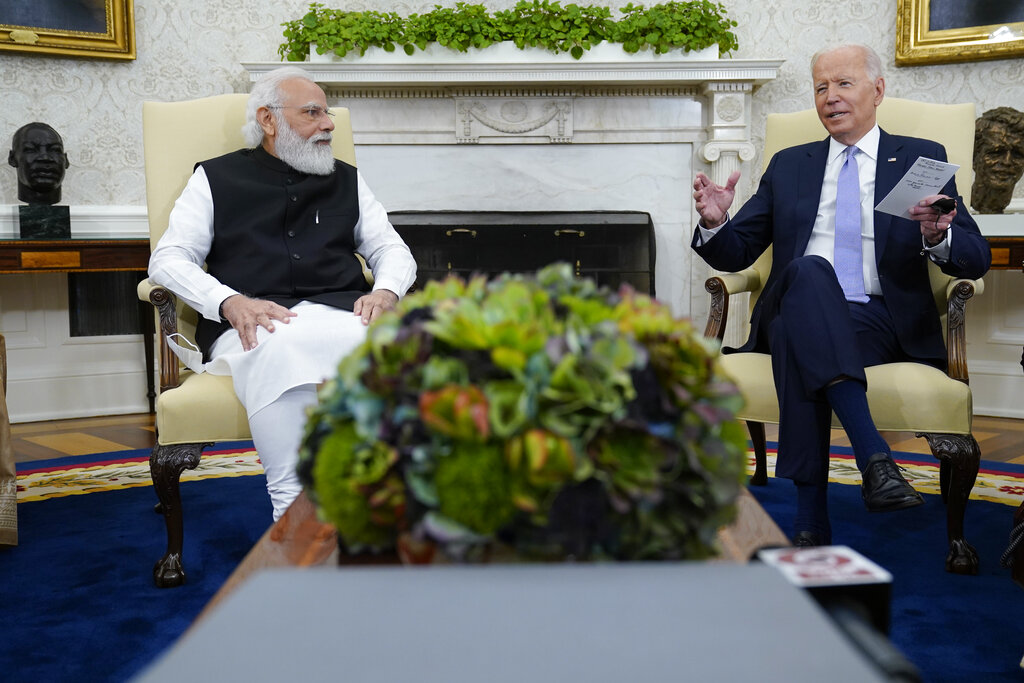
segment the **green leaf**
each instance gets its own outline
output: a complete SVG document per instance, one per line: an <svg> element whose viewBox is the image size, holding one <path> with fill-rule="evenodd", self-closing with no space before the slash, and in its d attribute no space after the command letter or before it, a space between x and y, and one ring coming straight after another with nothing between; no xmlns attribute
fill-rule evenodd
<svg viewBox="0 0 1024 683"><path fill-rule="evenodd" d="M412 467L407 467L404 472L405 476L405 480L414 498L427 507L436 507L438 504L438 498L436 488L433 483L432 474Z"/></svg>

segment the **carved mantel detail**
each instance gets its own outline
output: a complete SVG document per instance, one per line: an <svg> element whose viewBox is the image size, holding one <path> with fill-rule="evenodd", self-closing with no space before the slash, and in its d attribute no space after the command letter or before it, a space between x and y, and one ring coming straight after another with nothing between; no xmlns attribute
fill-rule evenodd
<svg viewBox="0 0 1024 683"><path fill-rule="evenodd" d="M456 141L461 144L477 144L481 135L515 138L528 135L532 138L545 138L552 143L572 143L572 99L555 100L519 97L513 98L491 97L487 98L455 98L457 122Z"/></svg>
<svg viewBox="0 0 1024 683"><path fill-rule="evenodd" d="M708 140L701 151L703 159L711 164L711 180L722 185L733 172L740 169L741 163L753 159L756 153L751 141L751 98L754 84L748 82L710 81L704 84L703 92L708 102Z"/></svg>

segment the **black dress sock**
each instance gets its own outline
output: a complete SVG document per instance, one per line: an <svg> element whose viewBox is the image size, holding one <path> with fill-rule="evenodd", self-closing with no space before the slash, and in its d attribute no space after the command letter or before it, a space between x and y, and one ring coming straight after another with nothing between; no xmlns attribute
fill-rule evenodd
<svg viewBox="0 0 1024 683"><path fill-rule="evenodd" d="M809 531L817 534L826 545L831 543L831 529L828 515L827 494L827 483L821 484L796 483L797 491L797 508L794 520L794 532Z"/></svg>
<svg viewBox="0 0 1024 683"><path fill-rule="evenodd" d="M866 397L866 388L857 380L847 380L834 383L826 389L827 399L843 426L852 446L858 468L863 473L870 456L882 452L890 455L890 448L878 431L870 414Z"/></svg>

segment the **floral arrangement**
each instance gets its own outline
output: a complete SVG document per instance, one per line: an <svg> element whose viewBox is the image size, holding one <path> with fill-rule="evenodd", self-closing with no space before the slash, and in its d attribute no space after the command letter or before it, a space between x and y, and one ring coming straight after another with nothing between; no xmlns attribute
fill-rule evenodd
<svg viewBox="0 0 1024 683"><path fill-rule="evenodd" d="M718 371L716 346L696 332L689 321L674 319L665 305L626 286L616 293L574 277L568 265L558 263L535 274L432 281L370 327L367 340L340 363L337 377L323 386L319 404L310 414L300 452L299 473L322 517L335 524L347 553L440 548L451 560L472 561L501 548L534 559L695 559L714 555L716 531L735 516L735 499L745 478L746 439L734 416L742 401L734 385Z"/></svg>

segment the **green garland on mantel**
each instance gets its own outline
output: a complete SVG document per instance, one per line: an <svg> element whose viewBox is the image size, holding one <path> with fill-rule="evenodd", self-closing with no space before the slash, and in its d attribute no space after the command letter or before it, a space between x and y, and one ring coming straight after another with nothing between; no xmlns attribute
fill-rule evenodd
<svg viewBox="0 0 1024 683"><path fill-rule="evenodd" d="M674 1L647 7L630 3L620 9L621 19L612 19L612 10L607 6L569 4L563 7L557 0L521 0L513 8L492 12L483 5L457 2L453 8L435 5L432 11L403 17L393 11L348 11L327 8L321 3L312 3L303 17L283 23L285 42L279 46L278 53L283 61L306 61L310 44L315 43L320 54L333 53L341 58L356 50L361 57L372 46L392 53L399 48L409 55L433 42L464 53L471 47L484 48L494 43L512 41L518 48L539 47L557 53L569 52L577 60L593 46L605 41L620 43L627 54L647 50L661 54L677 49L696 52L718 43L720 54L727 54L739 47L736 35L730 30L738 24L727 17L724 6L709 0Z"/></svg>

